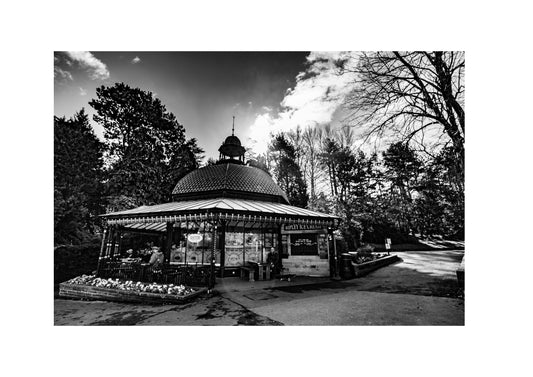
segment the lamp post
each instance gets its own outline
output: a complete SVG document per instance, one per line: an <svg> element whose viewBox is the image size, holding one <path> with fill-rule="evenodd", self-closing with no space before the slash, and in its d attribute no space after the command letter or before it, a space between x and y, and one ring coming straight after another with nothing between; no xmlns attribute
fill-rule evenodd
<svg viewBox="0 0 533 377"><path fill-rule="evenodd" d="M334 232L332 232L332 236L334 255L334 264L335 262L334 271L334 275L333 279L335 280L339 280L341 279L339 275L339 260L336 245L336 241Z"/></svg>

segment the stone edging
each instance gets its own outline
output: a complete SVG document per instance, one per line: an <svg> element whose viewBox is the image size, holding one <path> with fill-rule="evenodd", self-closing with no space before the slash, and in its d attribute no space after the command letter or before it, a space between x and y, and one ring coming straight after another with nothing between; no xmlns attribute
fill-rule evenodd
<svg viewBox="0 0 533 377"><path fill-rule="evenodd" d="M353 261L351 262L354 269L355 277L361 277L375 270L400 260L400 258L396 255L391 255L379 259L359 264L354 263Z"/></svg>
<svg viewBox="0 0 533 377"><path fill-rule="evenodd" d="M206 287L196 288L195 292L181 296L170 294L156 293L148 292L128 291L112 288L97 287L88 285L60 283L59 288L59 295L63 297L75 298L93 300L100 300L126 302L147 303L159 304L168 303L180 304L200 295L208 291Z"/></svg>

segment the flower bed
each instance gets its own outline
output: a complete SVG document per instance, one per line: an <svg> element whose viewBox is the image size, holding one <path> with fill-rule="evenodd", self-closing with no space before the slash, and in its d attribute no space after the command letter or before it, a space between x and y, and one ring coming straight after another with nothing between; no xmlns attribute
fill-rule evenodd
<svg viewBox="0 0 533 377"><path fill-rule="evenodd" d="M355 277L360 277L365 275L377 269L393 263L400 260L398 256L396 255L379 254L379 257L376 256L376 258L364 261L362 261L359 263L352 261L352 265L354 269L354 273Z"/></svg>
<svg viewBox="0 0 533 377"><path fill-rule="evenodd" d="M147 283L114 279L109 279L99 278L92 275L82 275L60 284L60 288L59 295L65 297L99 300L152 303L178 303L186 301L203 293L208 289L205 288L193 288L182 285L168 284Z"/></svg>
<svg viewBox="0 0 533 377"><path fill-rule="evenodd" d="M355 253L348 253L353 255L352 261L357 264L361 264L377 260L389 256L385 253L371 253L367 254Z"/></svg>

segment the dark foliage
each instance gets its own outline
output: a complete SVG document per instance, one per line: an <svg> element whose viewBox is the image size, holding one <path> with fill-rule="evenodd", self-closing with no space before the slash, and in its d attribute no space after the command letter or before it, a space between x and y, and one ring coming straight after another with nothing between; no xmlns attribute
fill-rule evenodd
<svg viewBox="0 0 533 377"><path fill-rule="evenodd" d="M100 247L98 240L93 240L95 241L79 245L69 245L59 246L54 249L54 282L59 283L83 274L90 274L97 269L98 258Z"/></svg>
<svg viewBox="0 0 533 377"><path fill-rule="evenodd" d="M308 203L307 185L304 180L300 167L296 162L296 153L293 145L287 139L284 134L279 134L273 138L269 148L271 157L275 162L273 167L274 177L279 186L285 191L292 205L305 208Z"/></svg>
<svg viewBox="0 0 533 377"><path fill-rule="evenodd" d="M107 178L105 187L110 209L117 210L142 205L161 203L171 199L172 186L188 172L198 167L203 152L196 144L196 139L186 140L185 130L173 114L167 111L165 106L151 92L131 87L122 83L118 83L113 86L97 88L97 98L92 100L89 104L97 111L94 120L102 125L106 144L108 148L108 156L109 166L106 173Z"/></svg>
<svg viewBox="0 0 533 377"><path fill-rule="evenodd" d="M54 238L55 244L78 244L93 239L99 223L98 215L102 213L104 204L101 197L102 185L102 173L104 145L98 140L89 123L87 115L83 109L71 119L54 117Z"/></svg>

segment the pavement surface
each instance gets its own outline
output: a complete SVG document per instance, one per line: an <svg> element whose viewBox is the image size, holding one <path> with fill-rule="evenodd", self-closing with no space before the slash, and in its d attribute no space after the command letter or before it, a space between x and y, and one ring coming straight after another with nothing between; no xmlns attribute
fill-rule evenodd
<svg viewBox="0 0 533 377"><path fill-rule="evenodd" d="M457 283L456 270L459 266L464 252L460 250L439 250L435 251L413 251L397 253L402 261L382 268L362 278L334 282L328 278L297 277L290 282L278 280L247 282L234 278L218 279L215 293L181 305L144 305L98 301L85 301L56 298L54 304L54 325L277 325L464 325L464 293Z"/></svg>

